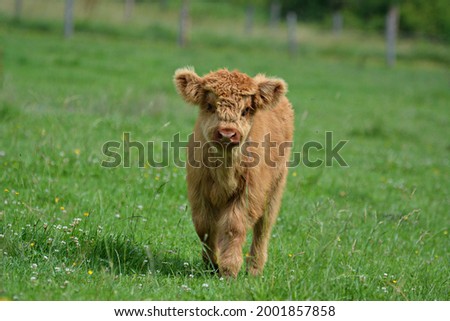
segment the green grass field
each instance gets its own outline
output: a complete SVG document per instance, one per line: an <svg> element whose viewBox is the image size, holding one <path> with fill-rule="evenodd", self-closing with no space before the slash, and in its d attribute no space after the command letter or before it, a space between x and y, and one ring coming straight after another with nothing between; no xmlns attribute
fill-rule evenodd
<svg viewBox="0 0 450 321"><path fill-rule="evenodd" d="M212 16L199 21L187 49L176 48L176 25L154 23L148 28L143 21L123 28L118 24L80 22L78 31L70 41L62 38L59 23L53 19L16 22L1 14L0 19L0 38L2 81L0 92L0 221L1 272L0 298L11 300L449 300L449 130L450 104L448 46L410 40L399 43L399 61L395 68L384 67L383 40L375 36L348 32L340 39L306 26L302 29L298 57L289 57L281 32L264 37L267 32L261 25L249 39L240 34L239 26L228 19L215 29L211 27ZM340 153L350 167L299 167L291 169L280 215L272 234L268 261L263 277L249 277L243 270L236 281L223 280L206 270L200 256L200 245L191 222L187 201L184 169L172 165L166 168L138 167L136 152L132 156L132 168L102 168L102 145L108 141L121 141L124 132L130 133L132 141L156 142L156 160L161 150L159 142L168 141L178 132L184 140L191 131L196 117L196 109L182 102L172 86L174 69L191 64L201 74L223 67L236 68L251 75L261 72L283 78L289 85L289 96L296 113L295 152L308 141L324 142L327 130L333 132L333 141L349 140ZM323 157L323 152L316 152L313 157Z"/></svg>

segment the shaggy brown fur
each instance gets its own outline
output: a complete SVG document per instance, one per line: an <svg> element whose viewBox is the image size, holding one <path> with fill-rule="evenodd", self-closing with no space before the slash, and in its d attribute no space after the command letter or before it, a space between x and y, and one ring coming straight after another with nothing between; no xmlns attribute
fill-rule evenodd
<svg viewBox="0 0 450 321"><path fill-rule="evenodd" d="M277 217L286 180L289 155L293 132L293 110L285 95L287 87L283 80L275 78L268 78L260 74L253 78L237 71L219 70L200 77L190 67L176 70L174 81L179 94L189 103L200 106L200 113L188 146L188 158L187 173L188 195L192 210L192 216L196 231L203 244L203 259L218 268L221 275L236 277L243 263L242 249L248 228L253 228L253 240L247 262L247 270L254 275L262 273L267 257L267 250L271 229ZM264 141L270 138L272 148L268 148Z"/></svg>

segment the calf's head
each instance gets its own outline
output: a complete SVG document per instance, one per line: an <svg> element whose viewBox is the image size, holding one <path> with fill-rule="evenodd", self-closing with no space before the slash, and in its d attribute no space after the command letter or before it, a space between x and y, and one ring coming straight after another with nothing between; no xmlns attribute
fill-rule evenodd
<svg viewBox="0 0 450 321"><path fill-rule="evenodd" d="M182 68L175 71L174 82L178 92L186 102L200 106L199 121L203 138L207 141L213 141L229 146L236 146L246 140L252 126L255 114L260 110L274 108L286 92L287 88L283 80L276 78L269 78L259 74L253 78L243 73L221 69L201 77L197 75L192 68Z"/></svg>

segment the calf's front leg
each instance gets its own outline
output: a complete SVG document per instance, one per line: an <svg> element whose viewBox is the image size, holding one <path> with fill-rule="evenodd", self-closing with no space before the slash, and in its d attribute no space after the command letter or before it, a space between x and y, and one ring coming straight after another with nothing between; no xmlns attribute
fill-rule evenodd
<svg viewBox="0 0 450 321"><path fill-rule="evenodd" d="M197 234L199 238L202 243L202 254L203 260L207 266L214 270L218 269L216 253L217 247L217 235L216 230L217 224L214 217L211 213L211 209L206 208L204 205L199 202L193 201L192 216L193 221Z"/></svg>
<svg viewBox="0 0 450 321"><path fill-rule="evenodd" d="M239 202L235 202L223 212L217 228L218 234L218 242L219 252L218 259L219 271L222 276L229 277L237 277L243 263L242 250L246 235L245 214L241 205Z"/></svg>

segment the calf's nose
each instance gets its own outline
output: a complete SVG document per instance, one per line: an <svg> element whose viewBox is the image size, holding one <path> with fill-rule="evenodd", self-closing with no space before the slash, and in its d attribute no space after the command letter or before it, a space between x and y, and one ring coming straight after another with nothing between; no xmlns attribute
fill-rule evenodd
<svg viewBox="0 0 450 321"><path fill-rule="evenodd" d="M227 143L238 144L240 141L241 134L235 129L231 128L219 128L216 133L216 140L225 143Z"/></svg>

